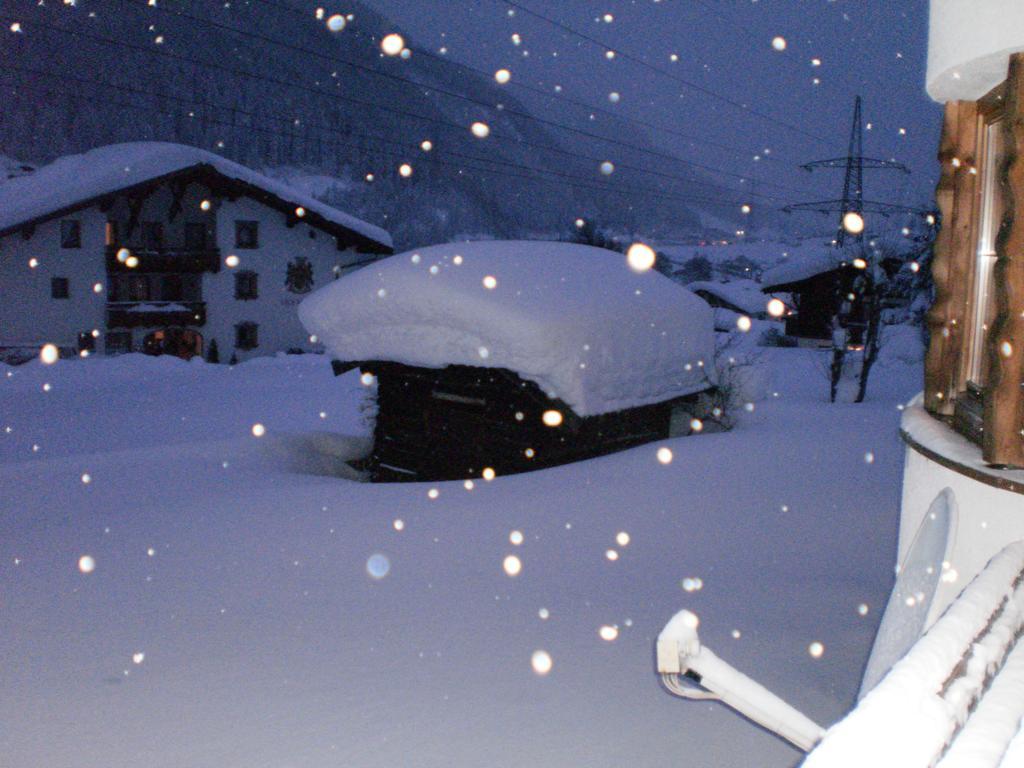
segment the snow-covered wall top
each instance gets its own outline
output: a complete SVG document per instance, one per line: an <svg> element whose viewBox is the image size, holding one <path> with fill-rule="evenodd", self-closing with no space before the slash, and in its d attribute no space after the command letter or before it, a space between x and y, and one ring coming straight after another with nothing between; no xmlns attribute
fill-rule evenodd
<svg viewBox="0 0 1024 768"><path fill-rule="evenodd" d="M1024 3L1019 0L931 0L927 89L930 96L938 102L978 100L1007 77L1009 55L1024 50Z"/></svg>
<svg viewBox="0 0 1024 768"><path fill-rule="evenodd" d="M8 230L24 223L41 219L98 197L195 167L206 166L225 177L260 189L297 208L301 207L336 225L356 233L386 248L392 248L391 237L386 231L336 209L283 183L204 150L178 144L158 142L136 142L105 146L82 154L64 157L25 176L11 180L0 186L0 231Z"/></svg>
<svg viewBox="0 0 1024 768"><path fill-rule="evenodd" d="M510 369L566 403L582 417L664 401L706 389L714 382L714 344L712 311L705 302L655 271L633 272L622 254L577 244L530 241L505 241L441 245L397 255L341 279L309 296L299 307L300 319L334 356L345 361L384 360L437 369L452 364Z"/></svg>

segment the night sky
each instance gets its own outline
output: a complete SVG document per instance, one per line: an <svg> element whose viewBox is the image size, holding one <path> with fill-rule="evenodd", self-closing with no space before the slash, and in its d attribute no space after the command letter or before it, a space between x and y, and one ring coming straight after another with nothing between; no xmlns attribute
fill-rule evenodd
<svg viewBox="0 0 1024 768"><path fill-rule="evenodd" d="M543 99L520 88L514 92L538 114L584 124L590 117L585 110L565 103L565 95L694 137L694 142L659 131L648 131L650 139L682 158L765 179L786 189L758 184L755 190L775 197L776 205L840 196L841 172L804 172L797 166L811 160L845 155L855 95L864 97L865 155L902 161L914 171L908 182L892 172L867 176L865 197L924 206L933 198L941 109L924 94L928 9L926 0L736 0L516 0L518 4L672 74L666 77L622 56L608 61L605 49L543 20L500 0L366 0L373 7L392 18L413 37L412 46L438 51L443 45L451 57L489 71L504 67L512 71L512 85L525 82L552 91L552 99ZM772 49L776 35L787 41L783 52ZM702 143L707 140L736 148L732 152ZM724 99L743 104L762 115L730 105ZM683 79L723 98L681 84ZM608 99L613 91L622 95L617 104ZM737 189L737 179L718 179ZM515 32L522 37L518 47L511 39ZM553 92L561 84L562 98Z"/></svg>

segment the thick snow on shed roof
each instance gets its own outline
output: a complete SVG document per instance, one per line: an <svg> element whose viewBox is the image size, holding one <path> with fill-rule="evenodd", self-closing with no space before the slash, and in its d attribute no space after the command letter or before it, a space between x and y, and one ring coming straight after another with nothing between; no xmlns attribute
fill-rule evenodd
<svg viewBox="0 0 1024 768"><path fill-rule="evenodd" d="M624 255L587 246L557 242L507 241L439 245L394 256L328 285L307 298L299 307L300 319L336 358L347 361L383 360L436 369L452 364L510 369L566 403L582 417L650 404L700 391L712 385L714 354L712 312L705 302L653 270L639 274L631 270Z"/></svg>
<svg viewBox="0 0 1024 768"><path fill-rule="evenodd" d="M742 312L752 315L758 315L766 312L769 299L763 292L761 283L743 279L726 282L702 281L690 283L685 287L692 292L704 291L732 305Z"/></svg>
<svg viewBox="0 0 1024 768"><path fill-rule="evenodd" d="M764 290L771 290L781 286L786 286L839 268L843 260L843 252L833 247L822 246L821 248L796 254L764 273L761 280Z"/></svg>
<svg viewBox="0 0 1024 768"><path fill-rule="evenodd" d="M207 151L179 144L156 142L137 142L105 146L82 154L63 157L26 176L11 180L0 186L0 233L23 224L44 219L102 196L196 167L208 166L225 178L258 188L291 206L304 208L310 213L387 248L392 248L391 237L386 231L345 213L283 183Z"/></svg>

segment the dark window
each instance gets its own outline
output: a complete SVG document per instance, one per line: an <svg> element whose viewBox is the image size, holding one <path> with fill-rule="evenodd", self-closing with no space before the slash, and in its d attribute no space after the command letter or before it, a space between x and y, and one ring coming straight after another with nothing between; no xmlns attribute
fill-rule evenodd
<svg viewBox="0 0 1024 768"><path fill-rule="evenodd" d="M70 249L73 248L81 248L81 222L78 220L61 220L61 247Z"/></svg>
<svg viewBox="0 0 1024 768"><path fill-rule="evenodd" d="M160 297L164 301L181 302L184 298L184 288L182 276L174 274L169 275L165 275L161 278Z"/></svg>
<svg viewBox="0 0 1024 768"><path fill-rule="evenodd" d="M242 249L254 249L259 247L258 236L258 222L254 221L242 221L240 220L235 222L235 247Z"/></svg>
<svg viewBox="0 0 1024 768"><path fill-rule="evenodd" d="M112 279L111 292L111 300L117 302L126 302L145 301L149 300L149 281L145 275L114 275Z"/></svg>
<svg viewBox="0 0 1024 768"><path fill-rule="evenodd" d="M242 322L235 326L236 333L235 348L242 350L249 350L258 347L258 324L250 322Z"/></svg>
<svg viewBox="0 0 1024 768"><path fill-rule="evenodd" d="M206 248L206 225L203 223L185 223L185 239L186 249L194 251L203 250Z"/></svg>
<svg viewBox="0 0 1024 768"><path fill-rule="evenodd" d="M110 331L105 334L105 352L109 355L114 355L128 353L132 352L132 335L131 331Z"/></svg>
<svg viewBox="0 0 1024 768"><path fill-rule="evenodd" d="M143 222L142 231L145 249L153 251L159 251L163 249L163 226L161 222Z"/></svg>
<svg viewBox="0 0 1024 768"><path fill-rule="evenodd" d="M258 273L246 270L235 273L235 298L241 300L250 300L258 298Z"/></svg>
<svg viewBox="0 0 1024 768"><path fill-rule="evenodd" d="M85 351L90 353L95 350L95 340L96 338L92 332L87 331L78 333L78 348L80 352Z"/></svg>
<svg viewBox="0 0 1024 768"><path fill-rule="evenodd" d="M69 279L65 277L53 277L51 280L51 296L55 299L69 299Z"/></svg>

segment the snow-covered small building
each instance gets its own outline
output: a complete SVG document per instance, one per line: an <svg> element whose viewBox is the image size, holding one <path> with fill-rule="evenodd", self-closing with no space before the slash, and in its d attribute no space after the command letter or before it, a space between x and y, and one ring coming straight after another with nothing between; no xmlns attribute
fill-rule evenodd
<svg viewBox="0 0 1024 768"><path fill-rule="evenodd" d="M786 317L786 334L811 345L831 345L834 319L837 307L839 287L845 270L854 270L843 259L843 251L823 245L819 251L806 253L782 262L766 272L762 278L762 290L768 293L784 292L791 295L794 311Z"/></svg>
<svg viewBox="0 0 1024 768"><path fill-rule="evenodd" d="M656 271L634 272L623 255L578 244L522 241L440 245L392 257L317 291L302 303L298 312L309 333L319 337L342 371L357 366L377 379L378 407L372 470L377 479L460 479L518 472L605 453L669 435L675 410L678 427L688 433L700 396L715 385L712 312L702 300Z"/></svg>
<svg viewBox="0 0 1024 768"><path fill-rule="evenodd" d="M792 299L786 294L775 297L765 295L761 284L751 280L738 279L725 282L711 281L699 281L687 284L687 289L706 301L714 309L716 330L727 331L735 329L739 318L744 316L755 319L768 321L782 318L794 311L787 303ZM777 298L779 302L773 302L773 298Z"/></svg>
<svg viewBox="0 0 1024 768"><path fill-rule="evenodd" d="M200 149L168 143L131 143L108 146L59 160L0 186L0 350L11 356L34 354L44 343L56 344L64 355L92 352L114 354L131 351L166 352L187 356L215 352L222 361L290 350L317 349L298 321L296 307L305 293L393 249L388 233L250 169Z"/></svg>

